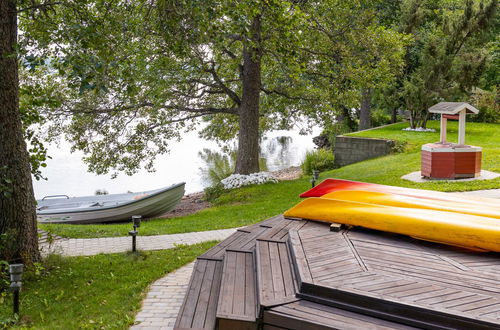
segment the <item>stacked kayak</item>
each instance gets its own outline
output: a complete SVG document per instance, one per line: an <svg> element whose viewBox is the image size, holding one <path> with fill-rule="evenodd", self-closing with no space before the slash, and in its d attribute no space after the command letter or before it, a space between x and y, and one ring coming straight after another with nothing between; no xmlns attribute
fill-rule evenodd
<svg viewBox="0 0 500 330"><path fill-rule="evenodd" d="M373 184L343 180L327 179L319 185L300 195L308 198L284 213L286 217L300 218L359 226L384 231L407 235L420 239L477 250L500 252L500 201L486 198L466 198L446 193Z"/></svg>
<svg viewBox="0 0 500 330"><path fill-rule="evenodd" d="M420 198L453 201L462 200L472 204L483 206L488 205L495 207L499 207L499 201L494 199L471 196L464 198L457 197L448 193L433 191L407 188L360 182L340 179L325 179L322 183L311 189L301 194L300 197L304 198L311 197L320 197L331 192L343 190L356 190L382 192L416 197Z"/></svg>

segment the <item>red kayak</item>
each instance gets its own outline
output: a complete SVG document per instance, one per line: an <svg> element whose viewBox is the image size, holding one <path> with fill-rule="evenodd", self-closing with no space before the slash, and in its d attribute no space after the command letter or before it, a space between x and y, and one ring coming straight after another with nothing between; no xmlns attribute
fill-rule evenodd
<svg viewBox="0 0 500 330"><path fill-rule="evenodd" d="M299 195L303 198L312 197L320 197L331 192L347 190L357 190L387 193L392 194L396 194L428 199L450 201L485 206L498 207L500 201L494 199L468 196L464 197L442 192L407 188L368 183L353 181L338 179L326 179L315 187Z"/></svg>

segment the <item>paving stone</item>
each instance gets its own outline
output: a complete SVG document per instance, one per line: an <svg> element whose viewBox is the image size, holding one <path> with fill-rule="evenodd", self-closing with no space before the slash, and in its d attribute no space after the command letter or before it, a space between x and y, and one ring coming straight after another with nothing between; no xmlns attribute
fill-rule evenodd
<svg viewBox="0 0 500 330"><path fill-rule="evenodd" d="M122 237L95 238L85 239L58 239L50 244L45 241L41 241L40 248L43 254L54 253L69 256L85 256L94 255L102 253L114 253L125 252L131 250L131 238L127 236ZM226 229L222 230L218 230L168 235L146 236L137 236L137 248L140 250L156 250L173 248L179 244L184 244L191 245L205 241L216 240L223 240L237 229Z"/></svg>
<svg viewBox="0 0 500 330"><path fill-rule="evenodd" d="M132 330L153 329L173 329L178 312L182 304L183 300L194 265L194 261L188 265L184 266L160 279L151 285L150 291L155 293L155 298L148 295L144 301L141 311L137 315L135 320L137 324L131 327ZM163 297L160 299L156 298L159 296Z"/></svg>

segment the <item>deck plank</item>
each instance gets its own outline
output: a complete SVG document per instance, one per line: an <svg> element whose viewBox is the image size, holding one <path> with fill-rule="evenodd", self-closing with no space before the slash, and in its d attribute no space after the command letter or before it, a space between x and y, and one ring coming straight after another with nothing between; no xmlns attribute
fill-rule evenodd
<svg viewBox="0 0 500 330"><path fill-rule="evenodd" d="M209 261L205 260L198 260L195 265L189 289L186 295L185 302L181 309L180 319L178 319L178 328L191 328L196 307L198 300L202 282L206 267Z"/></svg>
<svg viewBox="0 0 500 330"><path fill-rule="evenodd" d="M278 247L278 243L268 242L269 251L270 259L270 267L272 279L272 285L275 298L278 297L285 297L284 281L281 266L281 262Z"/></svg>
<svg viewBox="0 0 500 330"><path fill-rule="evenodd" d="M233 299L232 314L239 315L245 315L245 288L246 284L245 280L246 272L246 253L236 253L236 261L235 282L238 282L238 284L235 283L234 294Z"/></svg>
<svg viewBox="0 0 500 330"><path fill-rule="evenodd" d="M256 295L256 273L254 255L247 252L245 260L245 293L244 300L245 306L244 315L252 315L257 316L257 312L258 306Z"/></svg>
<svg viewBox="0 0 500 330"><path fill-rule="evenodd" d="M250 329L254 329L257 325L256 320L257 316L256 312L255 285L256 287L255 270L253 259L253 252L243 251L227 250L224 259L224 264L222 274L222 278L216 315L218 322L218 328L222 330L235 328Z"/></svg>
<svg viewBox="0 0 500 330"><path fill-rule="evenodd" d="M299 286L301 282L312 282L312 277L308 262L302 245L300 237L297 231L291 230L289 233L289 243L290 249L292 253L292 257L294 262L294 266L297 272L298 276Z"/></svg>
<svg viewBox="0 0 500 330"><path fill-rule="evenodd" d="M222 274L222 261L218 260L212 260L198 259L195 265L184 301L180 309L175 325L175 329L187 329L191 328L202 329L213 329L215 326L215 311L217 304L218 292Z"/></svg>
<svg viewBox="0 0 500 330"><path fill-rule="evenodd" d="M284 287L286 292L284 293L285 297L289 297L294 296L297 290L297 286L293 274L293 270L290 258L286 244L279 244L278 247L280 258L280 265L282 270Z"/></svg>
<svg viewBox="0 0 500 330"><path fill-rule="evenodd" d="M216 311L218 303L219 293L221 284L222 276L222 271L223 265L222 261L218 261L220 262L216 262L216 265L214 273L214 280L211 287L209 303L207 309L207 313L204 328L211 329L215 327L216 321Z"/></svg>
<svg viewBox="0 0 500 330"><path fill-rule="evenodd" d="M259 300L262 305L266 305L270 302L274 300L273 280L272 275L270 271L271 267L269 249L269 241L258 241L256 250L257 256L257 264L259 295Z"/></svg>
<svg viewBox="0 0 500 330"><path fill-rule="evenodd" d="M293 274L293 267L292 267L287 245L285 242L258 241L256 248L257 258L258 285L260 302L263 307L268 307L296 300L295 294L298 286L295 282Z"/></svg>
<svg viewBox="0 0 500 330"><path fill-rule="evenodd" d="M207 314L208 305L210 298L210 294L216 266L215 262L207 262L207 264L201 285L199 296L196 306L195 312L193 317L192 326L194 328L204 328Z"/></svg>

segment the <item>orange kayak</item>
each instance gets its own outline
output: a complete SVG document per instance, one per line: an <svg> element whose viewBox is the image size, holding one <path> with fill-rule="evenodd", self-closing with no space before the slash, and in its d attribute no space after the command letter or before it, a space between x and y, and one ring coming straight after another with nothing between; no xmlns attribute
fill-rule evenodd
<svg viewBox="0 0 500 330"><path fill-rule="evenodd" d="M380 205L409 208L424 209L434 210L467 214L500 219L500 204L497 208L486 205L479 207L473 204L453 201L426 199L404 195L370 191L344 190L339 190L323 195L322 198L359 202Z"/></svg>
<svg viewBox="0 0 500 330"><path fill-rule="evenodd" d="M419 198L435 200L439 200L476 205L476 207L489 207L498 208L500 205L500 201L492 198L486 198L471 196L464 197L450 194L449 193L426 190L399 187L368 183L337 179L326 179L315 187L301 194L300 197L320 197L328 193L344 190L350 190L379 192L393 194L404 195Z"/></svg>
<svg viewBox="0 0 500 330"><path fill-rule="evenodd" d="M352 225L401 234L408 235L420 239L478 250L500 252L500 220L495 218L426 209L411 208L388 206L357 202L324 198L307 198L283 214L287 217L291 217L308 219Z"/></svg>

